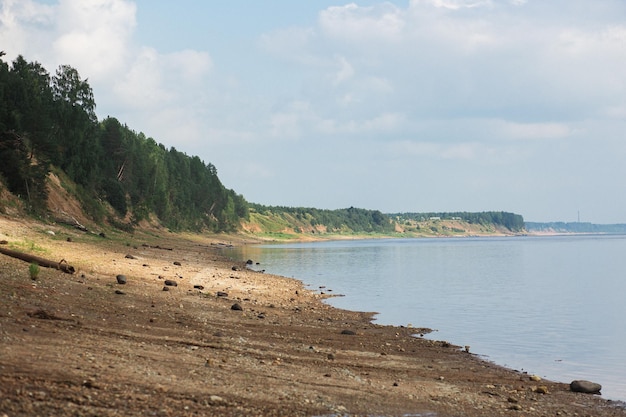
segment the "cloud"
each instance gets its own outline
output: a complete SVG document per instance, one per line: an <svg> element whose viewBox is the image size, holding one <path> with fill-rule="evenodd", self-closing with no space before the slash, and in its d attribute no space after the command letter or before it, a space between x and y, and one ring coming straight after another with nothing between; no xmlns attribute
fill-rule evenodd
<svg viewBox="0 0 626 417"><path fill-rule="evenodd" d="M402 10L390 3L381 3L375 6L363 7L351 3L344 6L332 6L320 12L318 22L320 30L324 35L336 40L363 43L382 39L387 40L399 39L405 25Z"/></svg>
<svg viewBox="0 0 626 417"><path fill-rule="evenodd" d="M104 77L124 68L125 63L129 56L128 44L136 24L136 7L134 3L122 0L61 0L56 11L56 38L53 44L54 53L60 61L70 63L92 78Z"/></svg>
<svg viewBox="0 0 626 417"><path fill-rule="evenodd" d="M7 54L8 59L13 59L19 54L26 54L30 51L39 59L43 56L46 50L49 49L49 37L45 35L49 32L54 25L55 9L53 6L41 4L31 0L3 0L0 11L0 37L3 43L2 48Z"/></svg>
<svg viewBox="0 0 626 417"><path fill-rule="evenodd" d="M501 130L503 137L514 139L529 140L554 139L562 139L571 135L573 131L570 127L562 123L528 123L502 122Z"/></svg>

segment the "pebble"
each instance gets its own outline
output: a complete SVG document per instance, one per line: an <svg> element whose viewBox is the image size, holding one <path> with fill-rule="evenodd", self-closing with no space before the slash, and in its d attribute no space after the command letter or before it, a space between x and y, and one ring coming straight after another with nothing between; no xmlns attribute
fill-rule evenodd
<svg viewBox="0 0 626 417"><path fill-rule="evenodd" d="M244 310L243 309L241 305L237 303L236 303L231 306L231 310L240 311Z"/></svg>
<svg viewBox="0 0 626 417"><path fill-rule="evenodd" d="M194 289L203 290L204 290L204 286L202 285L194 285Z"/></svg>
<svg viewBox="0 0 626 417"><path fill-rule="evenodd" d="M177 282L173 280L165 280L164 283L167 286L171 286L175 287L177 286Z"/></svg>
<svg viewBox="0 0 626 417"><path fill-rule="evenodd" d="M228 297L228 293L221 291L217 291L217 294L216 292L217 297Z"/></svg>
<svg viewBox="0 0 626 417"><path fill-rule="evenodd" d="M173 264L177 266L181 266L181 262L177 261L174 261Z"/></svg>
<svg viewBox="0 0 626 417"><path fill-rule="evenodd" d="M356 335L356 332L352 330L345 329L341 331L341 334L346 335Z"/></svg>
<svg viewBox="0 0 626 417"><path fill-rule="evenodd" d="M121 275L117 275L116 277L118 284L119 284L123 285L127 283L127 277L125 275L119 274Z"/></svg>
<svg viewBox="0 0 626 417"><path fill-rule="evenodd" d="M115 293L116 294L121 295L125 295L125 294L124 292L120 290L116 290Z"/></svg>

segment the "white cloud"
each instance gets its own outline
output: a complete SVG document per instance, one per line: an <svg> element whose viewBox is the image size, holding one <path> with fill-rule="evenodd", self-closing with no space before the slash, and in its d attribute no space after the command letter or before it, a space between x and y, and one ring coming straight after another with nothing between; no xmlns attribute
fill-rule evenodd
<svg viewBox="0 0 626 417"><path fill-rule="evenodd" d="M135 18L136 8L134 3L122 0L61 0L58 7L56 16L57 32L56 39L53 43L53 49L57 59L62 62L69 63L78 68L90 78L97 78L110 76L112 72L117 72L123 69L129 55L129 41L136 24Z"/></svg>
<svg viewBox="0 0 626 417"><path fill-rule="evenodd" d="M2 39L2 48L7 54L7 59L14 59L18 54L27 55L31 54L40 60L49 47L49 38L46 34L54 24L55 7L41 4L31 0L3 0L0 11L0 39Z"/></svg>
<svg viewBox="0 0 626 417"><path fill-rule="evenodd" d="M412 3L427 3L432 5L438 8L443 8L453 10L457 10L465 8L473 8L486 6L490 6L494 3L490 0L481 0L483 1L469 0L412 0Z"/></svg>
<svg viewBox="0 0 626 417"><path fill-rule="evenodd" d="M574 132L570 127L562 123L519 123L503 121L500 130L503 136L510 139L531 140L554 139L560 139L568 137Z"/></svg>
<svg viewBox="0 0 626 417"><path fill-rule="evenodd" d="M368 41L384 39L388 40L399 39L405 25L402 10L390 3L382 3L376 6L368 7L361 7L353 3L342 6L334 6L321 11L319 15L319 26L322 33L331 38L346 41L356 42L360 44L364 41Z"/></svg>
<svg viewBox="0 0 626 417"><path fill-rule="evenodd" d="M354 76L355 72L354 68L348 61L345 57L341 56L336 57L337 64L339 68L333 78L333 83L336 85L350 79Z"/></svg>

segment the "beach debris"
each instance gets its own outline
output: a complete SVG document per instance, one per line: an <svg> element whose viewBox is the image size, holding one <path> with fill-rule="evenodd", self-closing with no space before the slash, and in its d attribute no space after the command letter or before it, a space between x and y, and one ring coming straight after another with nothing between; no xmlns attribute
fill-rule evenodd
<svg viewBox="0 0 626 417"><path fill-rule="evenodd" d="M570 383L570 387L571 391L575 392L593 394L600 394L602 387L600 384L596 383L586 380L575 380Z"/></svg>
<svg viewBox="0 0 626 417"><path fill-rule="evenodd" d="M540 376L536 375L532 375L528 378L530 378L530 380L537 382L542 380L542 378Z"/></svg>
<svg viewBox="0 0 626 417"><path fill-rule="evenodd" d="M121 274L120 274L116 276L117 283L121 285L123 285L127 283L127 278L125 275Z"/></svg>

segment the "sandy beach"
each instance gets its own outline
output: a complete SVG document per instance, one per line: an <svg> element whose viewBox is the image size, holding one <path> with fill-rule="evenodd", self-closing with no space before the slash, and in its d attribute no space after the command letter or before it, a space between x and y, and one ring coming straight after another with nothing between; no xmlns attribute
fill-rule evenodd
<svg viewBox="0 0 626 417"><path fill-rule="evenodd" d="M0 240L7 241L2 246L72 265L78 271L73 275L42 267L36 281L29 276L29 263L0 254L1 289L0 294L0 416L336 416L341 415L404 416L626 416L626 408L599 396L572 392L568 381L550 382L482 360L470 349L420 337L428 330L372 324L372 313L334 309L322 301L327 296L306 288L300 281L249 270L244 261L232 262L223 255L224 247L247 243L233 236L209 236L173 234L164 230L138 231L131 235L109 232L102 236L66 227L0 217Z"/></svg>

